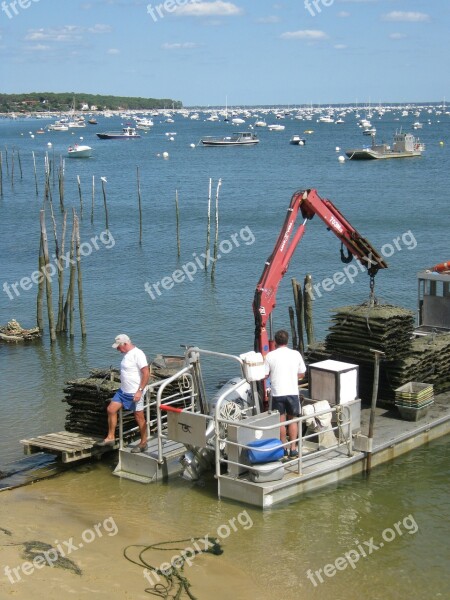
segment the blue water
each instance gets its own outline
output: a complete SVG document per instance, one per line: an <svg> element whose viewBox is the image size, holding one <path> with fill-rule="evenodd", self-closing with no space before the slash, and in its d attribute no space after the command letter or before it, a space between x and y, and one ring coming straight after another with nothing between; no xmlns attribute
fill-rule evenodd
<svg viewBox="0 0 450 600"><path fill-rule="evenodd" d="M387 161L337 161L346 149L368 144L352 116L340 125L285 119L283 133L257 129L261 142L255 147L219 148L190 147L205 135L228 135L231 124L189 120L177 115L171 125L155 118L155 127L136 141L98 141L95 132L122 128L123 120L99 118L99 125L69 131L30 135L46 122L39 120L0 120L0 149L3 154L3 195L0 199L1 230L0 243L0 325L14 318L24 327L35 327L37 285L19 282L36 271L39 242L39 213L43 206L45 153L57 166L69 145L79 141L94 147L91 160L65 160L65 207L68 212L67 249L71 231L72 207L77 211L85 256L81 259L87 337L82 339L77 312L74 338L61 337L51 346L47 330L41 342L25 345L0 345L1 382L0 421L0 466L23 455L19 439L64 428L63 388L66 380L87 375L89 368L118 364L118 355L110 346L118 333L127 333L151 358L158 353L179 354L183 343L235 354L253 349L252 299L257 282L278 235L292 195L297 189L316 188L320 196L329 198L357 230L385 255L390 268L377 274L375 291L378 299L416 311L418 270L449 259L450 120L446 114L419 119L425 124L419 134L427 149L422 158ZM403 539L370 564L388 573L386 588L368 567L346 572L326 587L337 597L348 597L344 590L351 585L359 598L365 587L354 573L362 573L370 586L383 586L369 598L393 598L388 589L398 589L398 598L410 593L403 563L417 566L419 552L429 557L433 543L444 544L438 524L448 499L439 477L445 463L445 446L437 443L413 461L414 482L428 481L413 504L408 459L378 472L374 488L361 481L340 485L338 494L323 493L258 517L259 544L282 548L289 540L301 547L301 577L292 576L295 554L282 552L284 579L274 578L276 598L292 578L310 597L325 597L305 579L306 568L318 569L354 544L350 531L364 540L412 512L424 532L414 538L413 548ZM300 281L310 272L316 284L344 269L339 259L339 242L316 216L309 224L279 290L273 326L289 328L288 306L292 305L291 276ZM368 275L359 272L352 284L348 280L330 292L317 292L314 310L316 339L325 337L331 309L368 300ZM219 180L219 239L222 251L213 280L199 258L205 251L209 182L212 178L212 209ZM380 141L391 142L394 132L401 126L408 131L416 117L389 113L373 121ZM331 514L336 508L336 519L307 527L308 543L300 536L302 524L292 538L303 505L312 514ZM443 552L435 565L432 597L439 597L439 579L446 570ZM61 241L61 214L56 176L52 191L54 213ZM139 245L137 167L139 171L143 216L143 240ZM140 488L141 494L165 503L165 489ZM112 490L119 482L104 468L98 484ZM312 129L303 147L289 145L291 135ZM110 230L107 235L100 177L104 177ZM47 202L46 219L50 250L55 252L51 216ZM263 582L270 584L267 563L254 557L254 569L264 570ZM175 201L178 192L181 254L178 258ZM214 493L199 500L195 489L189 494L206 506L214 506ZM36 197L32 155L35 151L39 193ZM84 211L82 217L76 178L80 177ZM91 224L92 181L95 177L94 219ZM424 575L417 595L409 597L422 598L426 588ZM399 497L406 498L403 510L395 510ZM432 478L427 475L434 463L441 465ZM327 553L327 538L338 548ZM179 270L193 279L181 281ZM56 311L56 283L53 284L54 306ZM180 509L180 520L191 518ZM20 152L22 179L16 153ZM155 299L144 289L148 283ZM382 490L387 480L393 488ZM214 240L214 217L210 231ZM13 299L5 292L5 282Z"/></svg>

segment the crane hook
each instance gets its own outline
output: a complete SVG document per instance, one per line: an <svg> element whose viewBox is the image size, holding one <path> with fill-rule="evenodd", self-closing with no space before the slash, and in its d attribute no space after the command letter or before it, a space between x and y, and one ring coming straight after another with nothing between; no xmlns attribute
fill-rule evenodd
<svg viewBox="0 0 450 600"><path fill-rule="evenodd" d="M340 252L341 262L345 263L346 264L351 262L353 258L353 257L350 251L348 249L347 252L348 252L347 256L345 255L344 250L344 246L342 242L341 243Z"/></svg>

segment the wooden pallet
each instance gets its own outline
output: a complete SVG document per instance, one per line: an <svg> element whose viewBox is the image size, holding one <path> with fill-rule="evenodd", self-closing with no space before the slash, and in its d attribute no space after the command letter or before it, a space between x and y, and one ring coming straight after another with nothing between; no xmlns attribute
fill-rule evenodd
<svg viewBox="0 0 450 600"><path fill-rule="evenodd" d="M19 441L24 445L24 453L28 455L43 451L60 456L63 463L68 463L99 455L112 450L117 450L119 446L118 440L115 445L102 447L96 445L96 443L102 441L101 437L90 436L64 431L51 433L32 438Z"/></svg>

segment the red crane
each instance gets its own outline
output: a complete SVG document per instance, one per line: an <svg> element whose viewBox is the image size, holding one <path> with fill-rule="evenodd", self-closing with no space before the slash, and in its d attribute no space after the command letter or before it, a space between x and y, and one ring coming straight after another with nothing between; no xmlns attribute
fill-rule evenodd
<svg viewBox="0 0 450 600"><path fill-rule="evenodd" d="M384 260L366 239L360 235L329 200L320 198L314 188L295 192L291 200L284 223L272 253L266 263L262 274L256 288L253 304L253 308L255 319L255 351L261 352L263 356L274 348L274 342L269 337L266 327L270 316L276 304L276 298L278 287L288 268L289 263L298 244L304 235L307 222L317 214L331 231L338 237L351 254L346 257L341 247L341 259L345 262L349 262L354 255L366 268L371 279L371 289L373 289L373 279L379 269L387 268L387 264ZM304 220L294 233L295 224L300 211Z"/></svg>

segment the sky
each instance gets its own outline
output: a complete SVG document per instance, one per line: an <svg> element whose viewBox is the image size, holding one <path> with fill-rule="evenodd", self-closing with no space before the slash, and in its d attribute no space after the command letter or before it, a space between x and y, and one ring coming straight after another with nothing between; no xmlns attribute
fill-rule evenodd
<svg viewBox="0 0 450 600"><path fill-rule="evenodd" d="M450 0L235 0L231 2L219 0L112 0L0 0L0 93L43 92L73 92L181 100L184 106L204 106L283 105L400 102L436 102L450 99Z"/></svg>

